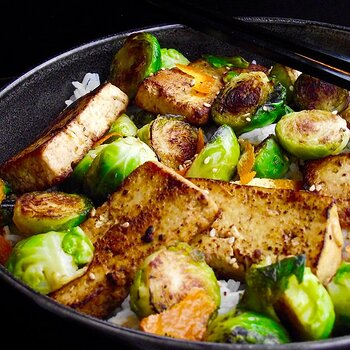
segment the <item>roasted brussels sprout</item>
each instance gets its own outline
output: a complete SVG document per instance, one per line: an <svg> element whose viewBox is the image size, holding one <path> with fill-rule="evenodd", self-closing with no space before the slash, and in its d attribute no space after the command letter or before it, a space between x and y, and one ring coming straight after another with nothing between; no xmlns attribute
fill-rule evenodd
<svg viewBox="0 0 350 350"><path fill-rule="evenodd" d="M148 124L158 116L158 114L149 112L142 109L134 113L131 117L132 120L138 129L142 128L144 125Z"/></svg>
<svg viewBox="0 0 350 350"><path fill-rule="evenodd" d="M134 279L130 292L130 305L132 310L140 317L145 317L151 314L162 312L183 299L192 288L203 288L212 298L219 308L221 298L219 285L213 270L206 264L203 253L195 249L193 249L186 243L179 242L175 245L168 248L162 249L148 256L138 270Z"/></svg>
<svg viewBox="0 0 350 350"><path fill-rule="evenodd" d="M3 226L8 225L12 220L14 203L16 198L12 191L11 187L9 183L2 179L0 179L0 227Z"/></svg>
<svg viewBox="0 0 350 350"><path fill-rule="evenodd" d="M159 116L154 120L137 131L140 139L148 144L155 152L162 163L178 171L180 165L189 160L196 154L198 138L198 130L197 128L178 118L169 116Z"/></svg>
<svg viewBox="0 0 350 350"><path fill-rule="evenodd" d="M85 196L78 194L70 194L59 191L42 192L36 191L25 193L17 198L14 206L13 217L13 221L19 231L25 235L30 235L52 231L59 231L69 229L78 225L85 220L87 216L93 207L91 200Z"/></svg>
<svg viewBox="0 0 350 350"><path fill-rule="evenodd" d="M276 179L281 178L287 173L289 169L290 161L284 151L279 145L274 135L271 135L255 148L255 159L253 169L256 173L256 177L261 178L267 178Z"/></svg>
<svg viewBox="0 0 350 350"><path fill-rule="evenodd" d="M209 141L194 160L184 176L191 178L202 178L217 179L227 181L231 180L236 170L236 168L240 154L240 147L236 135L230 126L222 124L212 136Z"/></svg>
<svg viewBox="0 0 350 350"><path fill-rule="evenodd" d="M289 332L292 337L297 340L314 340L328 338L333 328L335 317L334 309L332 301L326 289L312 272L309 267L305 267L305 256L301 255L286 258L274 264L263 266L253 266L248 272L246 276L246 288L242 299L240 303L239 308L244 310L248 309L259 313L262 313L282 323Z"/></svg>
<svg viewBox="0 0 350 350"><path fill-rule="evenodd" d="M249 66L249 62L244 59L243 57L239 56L231 56L233 57L225 56L218 56L207 54L201 56L214 67L217 68L227 67L240 68L248 68Z"/></svg>
<svg viewBox="0 0 350 350"><path fill-rule="evenodd" d="M336 317L336 331L344 334L350 330L350 263L344 261L337 271L335 275L331 281L326 287L331 298L333 303Z"/></svg>
<svg viewBox="0 0 350 350"><path fill-rule="evenodd" d="M6 266L13 275L35 290L43 294L48 294L81 275L85 272L84 266L92 260L94 251L93 245L80 227L76 227L70 230L60 232L52 231L45 233L34 235L20 241L15 245L7 262Z"/></svg>
<svg viewBox="0 0 350 350"><path fill-rule="evenodd" d="M159 70L161 66L161 49L157 38L149 32L139 32L128 36L122 46L115 55L111 64L110 70L109 81L120 88L124 92L128 95L130 99L133 99L140 83L151 74Z"/></svg>
<svg viewBox="0 0 350 350"><path fill-rule="evenodd" d="M286 99L287 103L289 103L293 102L293 98L294 84L296 80L301 73L301 72L298 71L292 68L286 66L279 63L275 63L270 71L269 76L274 78L276 79L285 87L286 91Z"/></svg>
<svg viewBox="0 0 350 350"><path fill-rule="evenodd" d="M64 188L68 190L66 191L80 192L82 191L82 187L88 170L99 152L107 146L107 144L103 144L91 149L81 160L74 168L72 174L64 185Z"/></svg>
<svg viewBox="0 0 350 350"><path fill-rule="evenodd" d="M350 131L347 127L345 120L338 115L327 111L317 110L310 110L290 113L284 116L277 122L275 131L278 141L286 151L302 159L314 159L321 158L326 156L339 154L345 147L349 141Z"/></svg>
<svg viewBox="0 0 350 350"><path fill-rule="evenodd" d="M217 316L209 325L205 340L210 342L225 343L252 344L281 344L291 342L288 333L280 323L268 317L251 311L247 311L236 314L236 311L231 311L225 314Z"/></svg>
<svg viewBox="0 0 350 350"><path fill-rule="evenodd" d="M168 69L175 67L177 63L178 64L188 65L190 62L182 53L177 50L173 48L161 48L161 68Z"/></svg>
<svg viewBox="0 0 350 350"><path fill-rule="evenodd" d="M110 128L106 136L109 135L114 135L112 136L106 140L106 143L110 143L121 137L132 136L136 136L138 128L136 126L132 120L127 114L123 113L116 119Z"/></svg>
<svg viewBox="0 0 350 350"><path fill-rule="evenodd" d="M91 164L86 174L84 185L84 189L89 196L98 203L106 199L109 194L114 191L119 184L135 169L140 165L147 161L158 161L157 156L149 146L135 137L126 137L124 138L120 138L104 147L98 154Z"/></svg>
<svg viewBox="0 0 350 350"><path fill-rule="evenodd" d="M229 80L214 102L211 111L214 122L220 125L225 124L229 125L239 134L271 124L286 113L285 108L286 90L279 82L275 84L269 80L265 73L261 72L250 72L248 73L243 73Z"/></svg>
<svg viewBox="0 0 350 350"><path fill-rule="evenodd" d="M293 100L296 106L300 110L318 109L333 112L333 111L340 112L346 108L349 102L349 93L347 90L319 79L303 73L295 81L293 93Z"/></svg>

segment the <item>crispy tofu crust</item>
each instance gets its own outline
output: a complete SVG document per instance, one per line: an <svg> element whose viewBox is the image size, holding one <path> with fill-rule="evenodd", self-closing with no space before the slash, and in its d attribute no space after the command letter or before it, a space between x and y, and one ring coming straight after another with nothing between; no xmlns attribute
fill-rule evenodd
<svg viewBox="0 0 350 350"><path fill-rule="evenodd" d="M94 215L80 226L91 239L95 247L94 257L85 274L57 291L51 294L54 299L81 312L101 318L107 317L127 296L137 268L147 256L164 246L168 246L177 241L187 242L208 228L216 218L218 211L216 204L208 196L205 192L169 168L157 162L146 162L135 170L106 202L96 210Z"/></svg>
<svg viewBox="0 0 350 350"><path fill-rule="evenodd" d="M199 126L208 123L210 112L210 107L219 91L223 85L221 78L222 73L203 60L199 60L189 64L189 66L196 67L202 72L215 79L208 94L199 93L194 90L193 85L194 78L190 75L176 68L161 70L152 76L145 79L140 85L135 98L135 102L137 106L150 112L162 114L172 114L183 115L186 121L194 125Z"/></svg>
<svg viewBox="0 0 350 350"><path fill-rule="evenodd" d="M246 186L220 181L201 179L191 179L197 186L208 191L210 196L217 204L222 211L206 234L197 236L191 243L204 252L208 263L216 272L219 276L243 280L246 269L253 263L258 263L264 259L269 259L273 262L289 255L306 254L307 264L323 283L327 282L335 273L342 259L342 252L343 238L339 222L337 209L331 197L317 195L306 191Z"/></svg>
<svg viewBox="0 0 350 350"><path fill-rule="evenodd" d="M74 165L78 163L93 145L109 128L118 115L126 109L128 102L128 97L117 87L109 83L105 83L81 98L61 112L54 121L36 141L0 166L0 176L8 181L16 192L21 193L38 190L44 190L60 183L72 173Z"/></svg>
<svg viewBox="0 0 350 350"><path fill-rule="evenodd" d="M331 156L316 160L311 160L306 162L303 168L303 172L305 184L305 187L316 193L333 197L336 202L339 214L340 223L343 228L350 228L350 154L341 154L339 155Z"/></svg>

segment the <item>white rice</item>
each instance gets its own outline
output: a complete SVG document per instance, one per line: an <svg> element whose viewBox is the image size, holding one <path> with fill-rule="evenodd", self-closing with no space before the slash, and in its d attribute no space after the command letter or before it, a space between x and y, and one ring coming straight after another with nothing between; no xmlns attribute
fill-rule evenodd
<svg viewBox="0 0 350 350"><path fill-rule="evenodd" d="M220 291L221 297L221 302L220 306L218 310L218 314L223 314L233 309L235 309L240 298L244 291L239 289L241 288L240 282L231 279L227 281L223 280L219 280ZM116 314L107 320L116 325L129 328L139 329L139 320L135 313L130 309L130 296L128 296L123 302L120 308L116 310Z"/></svg>
<svg viewBox="0 0 350 350"><path fill-rule="evenodd" d="M66 105L68 106L78 99L94 89L100 85L100 81L99 74L97 73L86 73L84 77L82 81L83 82L73 81L72 84L75 88L73 92L73 94L69 99L65 101Z"/></svg>
<svg viewBox="0 0 350 350"><path fill-rule="evenodd" d="M243 139L248 140L251 144L256 145L263 141L265 139L270 135L275 135L275 130L276 124L271 124L264 127L260 128L241 134L239 138Z"/></svg>

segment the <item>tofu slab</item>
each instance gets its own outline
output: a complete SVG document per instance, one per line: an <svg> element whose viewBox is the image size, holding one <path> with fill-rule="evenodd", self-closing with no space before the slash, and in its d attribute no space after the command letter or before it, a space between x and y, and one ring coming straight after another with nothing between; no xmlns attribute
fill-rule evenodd
<svg viewBox="0 0 350 350"><path fill-rule="evenodd" d="M210 199L206 193L171 169L157 162L146 162L135 170L111 196L107 202L97 209L94 215L80 226L91 239L95 247L94 257L85 274L57 291L51 294L54 299L81 312L101 318L107 317L127 296L137 268L147 256L164 246L168 246L177 241L188 242L196 235L209 228L215 219L218 212L217 205Z"/></svg>
<svg viewBox="0 0 350 350"><path fill-rule="evenodd" d="M200 71L214 79L211 87L209 93L205 94L196 92L193 87L194 81L194 77L176 68L161 70L154 75L147 78L142 82L138 89L135 99L135 103L141 108L153 113L183 115L185 120L191 124L199 126L207 123L210 115L210 107L222 86L221 77L222 73L210 66L210 64L202 60L198 60L188 65L194 67Z"/></svg>
<svg viewBox="0 0 350 350"><path fill-rule="evenodd" d="M128 102L128 96L117 87L109 83L105 83L81 98L61 112L49 128L32 144L0 166L0 176L8 181L16 192L22 193L27 191L44 190L60 183L72 173L74 165L78 163L97 140L108 130L115 119L126 109Z"/></svg>
<svg viewBox="0 0 350 350"><path fill-rule="evenodd" d="M192 180L198 187L208 191L210 196L217 204L221 212L207 233L196 237L192 244L204 251L207 261L218 274L226 278L243 279L246 269L252 264L267 259L272 262L289 255L306 254L307 264L324 284L335 274L342 258L343 239L336 206L331 197L317 195L306 191L246 186L220 181L201 179Z"/></svg>
<svg viewBox="0 0 350 350"><path fill-rule="evenodd" d="M350 153L342 154L331 156L316 160L306 161L303 170L304 178L306 187L311 190L322 195L327 195L332 197L335 199L338 209L341 226L348 229L350 228Z"/></svg>

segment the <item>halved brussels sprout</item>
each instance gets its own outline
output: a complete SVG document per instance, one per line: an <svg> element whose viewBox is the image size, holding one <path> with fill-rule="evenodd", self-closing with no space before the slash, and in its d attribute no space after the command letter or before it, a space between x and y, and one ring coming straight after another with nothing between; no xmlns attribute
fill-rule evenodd
<svg viewBox="0 0 350 350"><path fill-rule="evenodd" d="M177 63L178 64L188 65L190 62L182 53L177 50L173 48L161 48L161 68L168 69L175 67Z"/></svg>
<svg viewBox="0 0 350 350"><path fill-rule="evenodd" d="M83 184L85 180L86 175L93 161L96 157L108 144L103 144L91 149L80 161L74 168L72 174L68 179L64 186L67 187L67 191L77 192L81 192Z"/></svg>
<svg viewBox="0 0 350 350"><path fill-rule="evenodd" d="M130 305L132 310L140 317L145 317L152 314L161 312L171 307L183 299L192 288L202 288L211 296L217 307L219 307L221 298L219 284L213 271L206 263L203 253L195 249L192 249L188 244L180 242L171 247L162 249L148 256L137 272L130 290Z"/></svg>
<svg viewBox="0 0 350 350"><path fill-rule="evenodd" d="M309 267L305 267L305 255L303 255L286 258L274 264L263 266L252 266L246 275L246 288L242 299L240 302L239 308L251 310L264 314L282 323L292 336L297 340L315 340L328 338L333 328L335 317L334 309L332 301L326 289L318 279L311 271Z"/></svg>
<svg viewBox="0 0 350 350"><path fill-rule="evenodd" d="M139 138L150 146L155 152L161 162L177 171L181 164L190 159L196 154L198 138L198 130L197 128L178 118L170 116L159 116L150 123L139 129L138 134Z"/></svg>
<svg viewBox="0 0 350 350"><path fill-rule="evenodd" d="M290 153L302 159L315 159L338 154L343 150L349 141L350 131L347 127L346 121L338 115L327 111L317 110L307 110L303 111L290 113L284 116L277 122L275 131L278 140L282 147Z"/></svg>
<svg viewBox="0 0 350 350"><path fill-rule="evenodd" d="M112 136L106 140L106 143L110 143L121 137L132 136L136 136L138 128L136 126L132 120L127 114L123 113L114 121L106 135L107 135L111 134L115 136Z"/></svg>
<svg viewBox="0 0 350 350"><path fill-rule="evenodd" d="M218 56L207 54L205 54L201 56L214 67L217 68L227 67L240 68L248 68L249 66L249 62L244 59L243 57L239 56Z"/></svg>
<svg viewBox="0 0 350 350"><path fill-rule="evenodd" d="M326 287L334 305L334 308L336 316L336 331L345 334L350 330L350 263L344 261L338 269L335 275L331 281Z"/></svg>
<svg viewBox="0 0 350 350"><path fill-rule="evenodd" d="M189 178L200 178L217 179L227 181L231 180L236 170L236 168L240 154L240 147L236 135L230 126L226 125L222 125L217 130L192 163L185 176Z"/></svg>
<svg viewBox="0 0 350 350"><path fill-rule="evenodd" d="M92 201L85 196L78 194L70 194L58 191L44 192L35 191L23 194L17 198L14 206L13 217L13 221L19 231L25 235L30 235L52 231L57 231L69 229L78 225L86 219L93 206Z"/></svg>
<svg viewBox="0 0 350 350"><path fill-rule="evenodd" d="M289 169L290 161L284 152L284 151L279 145L274 135L271 135L255 148L255 158L253 170L256 172L256 177L261 178L265 178L278 179L283 177L287 173Z"/></svg>
<svg viewBox="0 0 350 350"><path fill-rule="evenodd" d="M274 77L276 79L285 87L286 91L286 101L290 104L293 100L293 98L294 84L301 72L298 71L294 69L278 63L277 63L272 66L272 68L269 74L270 77Z"/></svg>
<svg viewBox="0 0 350 350"><path fill-rule="evenodd" d="M161 66L161 49L157 38L149 32L141 32L139 33L134 33L128 36L122 46L115 55L111 64L110 70L109 81L120 88L124 92L128 95L130 99L133 99L140 83L151 74L159 70Z"/></svg>
<svg viewBox="0 0 350 350"><path fill-rule="evenodd" d="M7 269L16 277L35 290L43 294L47 294L61 287L70 281L82 275L85 271L84 266L88 264L93 258L94 248L91 242L80 227L76 227L70 230L60 232L52 231L31 236L18 242L14 247L6 264Z"/></svg>
<svg viewBox="0 0 350 350"><path fill-rule="evenodd" d="M349 91L340 87L303 73L295 80L293 98L295 104L299 110L306 110L315 109L333 112L334 111L340 112L346 108L349 103Z"/></svg>
<svg viewBox="0 0 350 350"><path fill-rule="evenodd" d="M100 202L106 199L108 195L114 191L128 175L140 165L147 161L158 161L157 157L153 150L145 143L134 137L127 137L123 138L120 138L109 144L96 156L86 174L84 185L84 189L93 200Z"/></svg>
<svg viewBox="0 0 350 350"><path fill-rule="evenodd" d="M223 315L217 316L209 325L205 341L221 343L256 344L281 344L291 342L288 333L280 323L266 316L250 311L246 311L236 314L234 310Z"/></svg>
<svg viewBox="0 0 350 350"><path fill-rule="evenodd" d="M215 100L212 106L211 112L214 122L219 125L226 124L232 127L238 134L273 123L279 117L285 113L285 98L286 94L285 89L281 84L270 81L266 74L260 71L254 72L242 73L228 81Z"/></svg>

